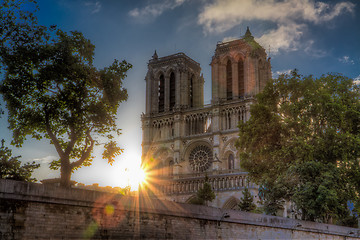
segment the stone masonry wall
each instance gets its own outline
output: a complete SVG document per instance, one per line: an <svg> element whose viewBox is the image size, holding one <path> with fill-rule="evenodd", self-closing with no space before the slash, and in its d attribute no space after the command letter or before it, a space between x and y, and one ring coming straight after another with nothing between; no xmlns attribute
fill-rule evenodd
<svg viewBox="0 0 360 240"><path fill-rule="evenodd" d="M360 229L351 228L296 220L230 210L226 211L216 208L184 204L141 197L129 197L79 189L64 189L38 184L12 181L0 179L0 238L5 240L12 239L143 239L147 238L158 239L360 239Z"/></svg>

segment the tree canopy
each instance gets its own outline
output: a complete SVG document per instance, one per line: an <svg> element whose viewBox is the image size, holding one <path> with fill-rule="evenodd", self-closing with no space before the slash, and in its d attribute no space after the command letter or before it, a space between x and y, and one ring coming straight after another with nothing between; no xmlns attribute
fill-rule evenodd
<svg viewBox="0 0 360 240"><path fill-rule="evenodd" d="M265 203L270 213L274 213L281 205L284 200L292 201L302 219L325 222L336 222L340 223L350 215L347 205L348 201L359 203L360 183L360 167L359 163L360 145L360 98L359 87L354 84L353 80L339 74L329 74L316 78L312 76L302 76L295 70L289 75L282 75L268 82L263 92L257 95L257 102L251 106L251 118L245 123L240 123L239 128L240 132L237 145L240 152L241 166L248 171L251 180L261 186Z"/></svg>
<svg viewBox="0 0 360 240"><path fill-rule="evenodd" d="M15 156L17 157L12 156L12 150L5 146L5 141L3 140L1 141L0 154L0 178L5 179L9 179L21 181L26 181L33 182L37 180L35 178L31 178L32 172L40 166L40 164L36 164L35 162L29 163L29 162L22 165L20 160L18 159L22 156Z"/></svg>
<svg viewBox="0 0 360 240"><path fill-rule="evenodd" d="M127 71L133 66L127 62L115 60L109 67L98 69L93 65L94 52L95 46L79 32L75 31L68 33L60 30L53 26L49 29L37 25L36 18L31 14L21 21L23 14L17 7L19 17L12 19L14 9L10 7L7 19L17 27L15 33L7 34L2 33L1 56L1 62L5 71L4 77L0 84L0 92L5 100L8 113L9 128L13 131L13 144L20 147L28 136L37 139L47 138L54 146L59 156L59 160L52 162L51 169L61 168L61 186L69 186L72 171L82 166L89 166L94 157L92 153L95 144L104 143L104 149L103 158L112 164L115 156L124 151L114 142L114 137L120 132L115 123L117 111L120 103L126 100L128 96L122 82L126 76ZM2 20L0 29L8 29L5 25L8 21ZM4 4L16 2L9 0ZM26 29L27 35L23 34Z"/></svg>

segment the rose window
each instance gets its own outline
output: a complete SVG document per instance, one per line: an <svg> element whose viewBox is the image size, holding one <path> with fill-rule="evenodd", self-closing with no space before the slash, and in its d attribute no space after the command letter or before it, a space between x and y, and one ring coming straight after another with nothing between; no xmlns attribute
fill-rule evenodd
<svg viewBox="0 0 360 240"><path fill-rule="evenodd" d="M191 166L194 171L198 171L202 172L208 169L210 166L213 160L212 152L210 148L206 146L202 145L199 145L192 150L189 157L189 162Z"/></svg>

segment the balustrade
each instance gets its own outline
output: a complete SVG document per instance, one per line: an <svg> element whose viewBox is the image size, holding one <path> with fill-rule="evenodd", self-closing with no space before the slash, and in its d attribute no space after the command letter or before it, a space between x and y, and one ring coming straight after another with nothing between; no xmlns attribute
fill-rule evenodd
<svg viewBox="0 0 360 240"><path fill-rule="evenodd" d="M165 194L189 194L196 193L203 185L206 180L202 177L197 177L193 178L185 178L173 180L164 181L159 187L161 192ZM208 182L209 182L211 186L214 191L219 191L236 190L244 188L246 186L252 186L252 184L247 181L247 173L232 173L230 174L222 174L214 176L209 176Z"/></svg>

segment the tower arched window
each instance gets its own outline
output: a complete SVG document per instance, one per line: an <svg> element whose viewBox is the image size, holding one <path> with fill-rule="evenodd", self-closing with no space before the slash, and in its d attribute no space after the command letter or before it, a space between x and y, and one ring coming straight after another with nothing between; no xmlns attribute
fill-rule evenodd
<svg viewBox="0 0 360 240"><path fill-rule="evenodd" d="M194 79L193 74L190 79L189 86L189 103L190 107L193 107L194 105L193 90L194 89L193 86L193 77Z"/></svg>
<svg viewBox="0 0 360 240"><path fill-rule="evenodd" d="M171 160L169 162L169 169L168 174L169 176L173 176L173 170L174 162L175 161Z"/></svg>
<svg viewBox="0 0 360 240"><path fill-rule="evenodd" d="M226 67L226 94L227 100L233 99L232 98L232 91L233 93L232 88L232 65L230 60L228 60Z"/></svg>
<svg viewBox="0 0 360 240"><path fill-rule="evenodd" d="M176 95L176 85L175 76L174 72L171 72L170 77L170 110L172 110L174 108L176 100L175 93Z"/></svg>
<svg viewBox="0 0 360 240"><path fill-rule="evenodd" d="M231 152L231 154L229 154L228 159L228 169L234 169L234 156Z"/></svg>
<svg viewBox="0 0 360 240"><path fill-rule="evenodd" d="M244 63L242 59L240 59L238 63L238 89L239 97L244 97L245 91L244 73Z"/></svg>
<svg viewBox="0 0 360 240"><path fill-rule="evenodd" d="M164 75L161 75L159 79L158 92L158 110L159 112L163 112L164 110L164 96L165 84L165 80Z"/></svg>

